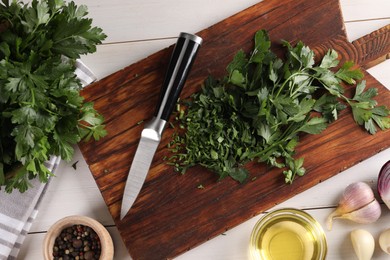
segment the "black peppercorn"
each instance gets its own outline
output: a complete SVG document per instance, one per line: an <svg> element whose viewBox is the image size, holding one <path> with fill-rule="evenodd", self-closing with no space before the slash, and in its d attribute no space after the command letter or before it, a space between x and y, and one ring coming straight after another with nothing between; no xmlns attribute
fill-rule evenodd
<svg viewBox="0 0 390 260"><path fill-rule="evenodd" d="M101 251L101 247L99 238L95 231L91 228L87 226L81 225L74 225L67 228L62 231L59 236L55 239L55 243L53 249L53 260L66 259L83 259L88 260L99 259Z"/></svg>

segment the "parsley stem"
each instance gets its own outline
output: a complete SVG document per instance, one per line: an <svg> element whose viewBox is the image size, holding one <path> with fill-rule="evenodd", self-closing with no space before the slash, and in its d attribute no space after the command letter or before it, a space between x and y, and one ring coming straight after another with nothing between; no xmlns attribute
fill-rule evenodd
<svg viewBox="0 0 390 260"><path fill-rule="evenodd" d="M35 92L33 87L31 85L29 88L30 90L32 102L31 103L32 106L35 106Z"/></svg>
<svg viewBox="0 0 390 260"><path fill-rule="evenodd" d="M71 36L68 36L64 38L59 39L59 40L53 42L53 45L55 45L63 41L70 39L75 38L73 35L69 35Z"/></svg>
<svg viewBox="0 0 390 260"><path fill-rule="evenodd" d="M281 93L286 85L287 83L291 83L291 79L297 76L303 75L301 76L307 76L311 77L313 76L307 73L301 72L296 72L292 74L283 82L283 83L279 88L277 94L276 93L275 98L278 98Z"/></svg>
<svg viewBox="0 0 390 260"><path fill-rule="evenodd" d="M314 78L309 74L306 74L307 78L308 79L306 79L302 82L299 85L293 92L291 89L290 94L290 96L294 99L295 99L299 96L299 92L305 87L306 87L306 86L311 84ZM310 83L306 85L302 83L307 82L305 81L310 81Z"/></svg>

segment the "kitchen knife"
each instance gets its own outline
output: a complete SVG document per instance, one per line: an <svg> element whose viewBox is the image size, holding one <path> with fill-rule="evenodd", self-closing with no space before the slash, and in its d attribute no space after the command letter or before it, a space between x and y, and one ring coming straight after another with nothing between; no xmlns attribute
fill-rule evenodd
<svg viewBox="0 0 390 260"><path fill-rule="evenodd" d="M159 144L163 132L179 96L198 51L202 42L201 38L195 35L182 32L179 36L172 54L161 90L161 96L154 116L152 120L146 124L141 134L141 138L138 145L127 179L122 202L120 219L124 218L132 206L138 195L142 187L148 172L156 150Z"/></svg>

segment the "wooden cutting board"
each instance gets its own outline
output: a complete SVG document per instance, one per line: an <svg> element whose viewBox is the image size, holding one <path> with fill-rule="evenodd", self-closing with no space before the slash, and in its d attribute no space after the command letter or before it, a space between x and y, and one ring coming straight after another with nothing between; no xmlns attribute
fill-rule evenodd
<svg viewBox="0 0 390 260"><path fill-rule="evenodd" d="M98 142L81 143L80 148L118 228L131 256L135 259L161 259L174 257L214 237L283 201L303 191L390 146L390 131L380 132L373 136L365 132L353 122L351 111L345 110L337 121L319 136L302 136L297 155L305 158L306 176L297 179L292 185L285 185L281 170L268 168L264 165L253 164L249 166L252 173L247 183L240 184L228 178L218 182L216 176L200 167L195 167L184 175L176 174L172 168L164 163L163 157L169 154L166 147L172 133L171 129L166 130L142 190L133 207L123 221L119 220L121 200L127 175L144 125L138 123L152 117L159 94L165 70L172 50L172 46L152 55L85 88L81 93L87 101L94 101L96 109L104 115L108 136ZM221 77L225 72L225 68L238 49L251 50L255 32L260 29L267 29L277 52L281 52L280 39L294 43L301 40L312 48L320 58L330 47L339 51L342 61L352 60L364 67L370 66L390 52L390 26L385 27L352 43L347 40L338 0L265 0L197 34L205 40L182 93L183 98L200 89L201 82L210 74ZM380 94L377 99L379 103L390 107L390 92L366 72L367 86L378 88ZM203 185L205 189L197 189L198 185Z"/></svg>

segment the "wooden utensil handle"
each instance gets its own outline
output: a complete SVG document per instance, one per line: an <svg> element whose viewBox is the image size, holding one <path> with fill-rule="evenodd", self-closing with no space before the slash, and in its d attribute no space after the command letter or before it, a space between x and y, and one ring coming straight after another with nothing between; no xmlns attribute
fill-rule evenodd
<svg viewBox="0 0 390 260"><path fill-rule="evenodd" d="M157 107L155 115L157 119L163 119L167 122L180 94L193 63L201 43L202 39L198 36L186 33L181 33L178 39L173 52L162 87L160 101Z"/></svg>
<svg viewBox="0 0 390 260"><path fill-rule="evenodd" d="M390 24L377 30L354 41L352 43L358 55L357 55L359 59L358 63L362 66L367 69L372 67L384 61L385 60L390 58Z"/></svg>

